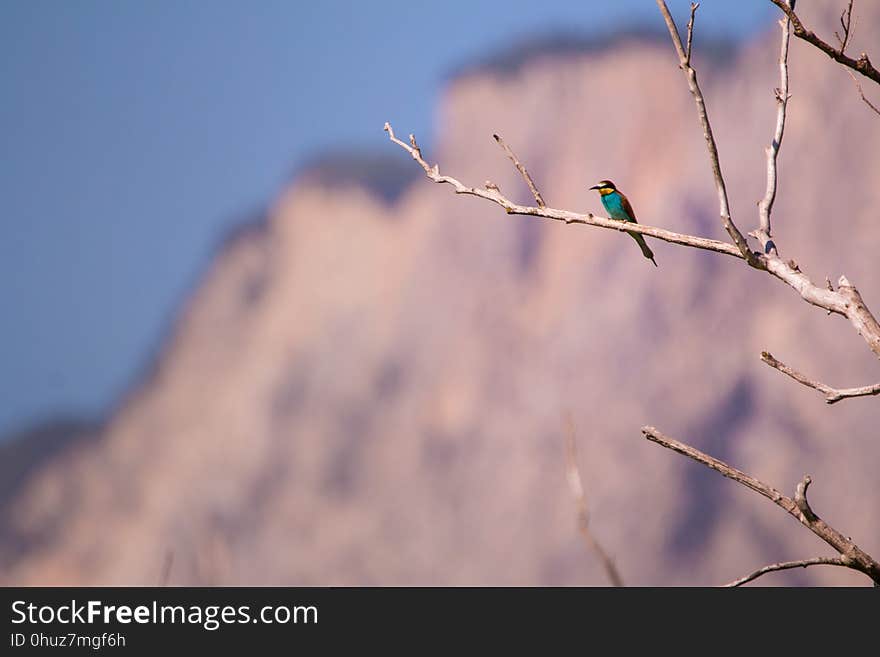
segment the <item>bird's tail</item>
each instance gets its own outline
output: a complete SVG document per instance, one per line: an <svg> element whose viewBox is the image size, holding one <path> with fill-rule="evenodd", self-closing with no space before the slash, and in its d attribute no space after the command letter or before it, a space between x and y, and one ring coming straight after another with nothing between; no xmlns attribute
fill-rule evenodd
<svg viewBox="0 0 880 657"><path fill-rule="evenodd" d="M657 264L654 258L654 254L647 244L642 234L636 233L629 233L635 240L638 244L645 258L650 259L656 267Z"/></svg>

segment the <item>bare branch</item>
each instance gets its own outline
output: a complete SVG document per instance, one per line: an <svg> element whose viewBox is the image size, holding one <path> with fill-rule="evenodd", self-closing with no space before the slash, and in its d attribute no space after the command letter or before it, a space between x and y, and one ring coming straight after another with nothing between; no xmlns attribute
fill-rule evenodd
<svg viewBox="0 0 880 657"><path fill-rule="evenodd" d="M795 503L802 515L804 519L810 522L815 521L817 517L809 505L807 498L807 490L813 481L809 475L804 475L801 482L796 486Z"/></svg>
<svg viewBox="0 0 880 657"><path fill-rule="evenodd" d="M760 257L760 263L764 269L796 290L804 300L812 305L822 308L831 313L839 314L847 318L878 358L880 358L880 325L866 306L858 290L843 276L838 280L839 287L837 291L815 285L798 267L793 261L786 262L772 254L766 254Z"/></svg>
<svg viewBox="0 0 880 657"><path fill-rule="evenodd" d="M855 84L859 94L864 103L872 110L880 116L880 109L876 106L866 97L864 93L861 85L855 76L851 71L847 71L850 76Z"/></svg>
<svg viewBox="0 0 880 657"><path fill-rule="evenodd" d="M690 16L687 27L686 61L687 65L690 65L691 58L693 35L693 30L696 10L699 8L700 4L692 2L690 9Z"/></svg>
<svg viewBox="0 0 880 657"><path fill-rule="evenodd" d="M717 148L709 121L704 99L697 81L696 72L690 63L688 54L684 47L673 19L664 0L657 0L657 4L665 20L674 45L679 57L680 65L687 78L690 91L694 98L707 145L719 200L719 210L723 225L745 260L751 265L758 268L762 268L755 255L750 249L745 238L733 222L730 215L729 203L725 184L721 170ZM697 9L692 6L691 24L693 20L693 13ZM689 28L692 32L692 23Z"/></svg>
<svg viewBox="0 0 880 657"><path fill-rule="evenodd" d="M837 31L833 32L840 45L839 49L842 54L844 52L851 38L851 25L853 0L849 0L847 9L843 11L839 19L843 32L843 37Z"/></svg>
<svg viewBox="0 0 880 657"><path fill-rule="evenodd" d="M524 179L532 194L536 202L539 207L547 207L540 193L524 165L519 160L509 147L498 134L493 135L495 140L504 150Z"/></svg>
<svg viewBox="0 0 880 657"><path fill-rule="evenodd" d="M451 185L457 194L473 195L500 205L509 214L541 217L561 221L567 224L580 224L605 228L626 232L641 233L667 242L720 253L742 259L741 255L734 245L712 239L678 233L660 228L597 216L590 213L582 214L546 207L521 206L503 196L496 185L488 183L485 189L469 187L452 177L440 175L438 165L431 166L424 160L418 147L413 145L414 137L409 145L396 137L389 123L385 123L385 130L389 135L390 140L408 152L423 169L427 177L437 183L445 183Z"/></svg>
<svg viewBox="0 0 880 657"><path fill-rule="evenodd" d="M772 203L767 205L766 218L766 240L764 244L764 255L753 253L730 217L725 184L721 172L717 149L710 126L703 97L696 79L696 73L690 64L675 23L664 0L657 0L679 58L681 67L687 76L689 88L695 100L708 148L720 204L720 212L724 225L746 262L753 267L766 270L798 291L804 300L832 312L846 316L876 355L880 358L880 325L868 310L856 289L847 282L836 292L818 287L804 275L793 261L786 262L779 258L769 237L769 220ZM780 64L783 86L787 88L787 49L786 26L783 26L783 51ZM791 7L783 0L771 0L782 7L796 29L799 22ZM771 187L775 195L775 163L776 153L772 153L774 182ZM784 128L784 105L780 122L778 113L777 129ZM787 92L779 95L787 103ZM762 228L759 233L764 229L762 216Z"/></svg>
<svg viewBox="0 0 880 657"><path fill-rule="evenodd" d="M624 583L612 559L593 535L589 528L589 514L581 478L577 463L577 457L575 433L572 420L569 416L566 420L566 467L567 479L577 508L578 524L580 531L583 536L588 549L595 553L602 565L611 584L616 587L623 587Z"/></svg>
<svg viewBox="0 0 880 657"><path fill-rule="evenodd" d="M854 59L844 54L842 48L838 49L823 40L805 27L794 11L793 7L789 7L786 0L769 0L781 9L791 21L795 36L811 44L841 64L880 84L880 72L871 63L867 53L862 53L858 59Z"/></svg>
<svg viewBox="0 0 880 657"><path fill-rule="evenodd" d="M777 106L777 115L775 131L771 143L766 150L767 163L766 192L764 197L759 204L759 228L751 234L762 244L764 253L777 254L776 246L771 237L771 214L777 191L777 160L783 137L786 117L787 102L789 97L788 55L790 39L790 21L786 18L780 21L782 36L779 61L780 75L780 86L775 91Z"/></svg>
<svg viewBox="0 0 880 657"><path fill-rule="evenodd" d="M778 571L796 568L805 568L809 566L816 565L848 566L842 559L831 557L819 557L815 558L795 561L781 562L762 567L748 575L728 583L722 586L729 588L738 587L770 572Z"/></svg>
<svg viewBox="0 0 880 657"><path fill-rule="evenodd" d="M778 360L766 351L761 353L761 360L765 363L802 384L823 393L826 397L826 403L832 404L848 398L880 395L880 383L860 387L841 389L833 388L823 383L811 379L804 374L791 368Z"/></svg>
<svg viewBox="0 0 880 657"><path fill-rule="evenodd" d="M850 321L875 354L880 358L880 325L865 304L859 292L848 280L845 276L841 276L838 281L838 289L837 293L843 300L845 304L845 315Z"/></svg>
<svg viewBox="0 0 880 657"><path fill-rule="evenodd" d="M711 239L678 233L647 225L621 221L594 215L590 213L582 214L546 207L521 206L504 197L496 185L487 182L484 189L469 187L452 177L440 175L438 165L431 166L424 160L414 136L410 134L410 144L406 143L396 137L390 124L386 123L385 128L390 140L408 152L424 171L430 180L451 185L457 194L473 195L500 205L509 214L541 217L571 224L580 224L651 236L662 241L719 253L742 259L743 255L735 245ZM880 358L880 325L866 307L857 289L844 277L840 278L838 291L815 285L792 261L786 262L772 254L753 254L757 261L753 266L765 270L791 287L807 302L835 314L847 317L875 354Z"/></svg>
<svg viewBox="0 0 880 657"><path fill-rule="evenodd" d="M815 534L835 549L844 565L865 574L880 586L880 564L856 545L853 541L829 525L812 511L806 501L806 490L811 480L807 475L799 485L795 500L786 496L758 479L696 449L666 436L654 427L646 426L641 429L647 439L690 458L751 489L777 504Z"/></svg>

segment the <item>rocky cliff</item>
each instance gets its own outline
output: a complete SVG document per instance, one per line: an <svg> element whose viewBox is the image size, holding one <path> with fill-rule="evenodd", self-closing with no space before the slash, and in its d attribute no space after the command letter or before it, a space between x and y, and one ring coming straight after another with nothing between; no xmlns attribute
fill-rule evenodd
<svg viewBox="0 0 880 657"><path fill-rule="evenodd" d="M3 584L154 584L169 554L171 584L433 585L605 584L601 568L583 547L564 474L563 415L574 418L593 526L629 583L649 585L717 584L769 562L829 554L829 549L765 499L641 438L638 427L649 423L788 491L809 471L814 509L874 554L880 554L879 401L870 397L827 407L819 394L795 384L758 361L763 349L835 386L861 385L879 379L877 361L846 322L810 307L779 282L730 258L651 241L660 268L645 261L627 235L506 215L498 208L418 178L396 187L381 157L335 155L296 179L264 218L230 237L182 313L152 372L95 434L52 450L6 492L0 548ZM448 84L428 159L472 185L491 179L510 195L527 202L529 194L490 136L500 132L527 164L550 205L599 212L599 200L588 186L609 177L627 193L644 223L723 239L705 147L690 95L668 42L632 37L584 52L534 52L515 66L466 70ZM780 248L815 280L847 274L876 312L880 305L880 121L861 102L846 72L803 43L792 41L792 94L774 226ZM720 60L695 55L726 174L734 218L745 231L754 227L765 181L764 149L773 131L778 29ZM844 569L814 569L775 576L775 583L866 584ZM854 51L879 41L880 9L862 4ZM821 11L803 8L804 18L830 35L837 17L831 4ZM377 146L385 156L414 165L376 126Z"/></svg>

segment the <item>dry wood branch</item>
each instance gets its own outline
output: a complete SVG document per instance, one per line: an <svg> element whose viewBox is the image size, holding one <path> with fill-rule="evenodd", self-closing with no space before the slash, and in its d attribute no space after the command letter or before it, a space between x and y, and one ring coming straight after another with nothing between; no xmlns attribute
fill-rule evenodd
<svg viewBox="0 0 880 657"><path fill-rule="evenodd" d="M842 54L845 50L851 38L851 26L852 14L853 0L849 0L848 7L842 13L840 17L840 22L843 32L843 37L837 31L833 32L840 45L839 49Z"/></svg>
<svg viewBox="0 0 880 657"><path fill-rule="evenodd" d="M647 426L642 428L642 433L649 440L690 458L751 489L777 504L839 553L843 564L870 577L876 584L880 585L880 564L856 545L853 541L829 525L812 511L806 499L806 490L811 481L808 475L798 485L795 499L786 496L758 479L696 449L666 436L654 427Z"/></svg>
<svg viewBox="0 0 880 657"><path fill-rule="evenodd" d="M693 3L692 1L690 9L690 16L687 27L686 61L689 66L691 59L693 36L693 30L696 11L699 7L699 3Z"/></svg>
<svg viewBox="0 0 880 657"><path fill-rule="evenodd" d="M845 276L841 276L838 282L838 289L837 293L844 302L845 315L850 321L875 354L880 358L880 325L866 306L859 292L848 280Z"/></svg>
<svg viewBox="0 0 880 657"><path fill-rule="evenodd" d="M764 269L796 290L805 301L828 311L846 316L876 355L880 358L880 326L865 305L859 293L845 278L841 276L841 288L836 292L816 285L802 273L795 262L780 259L770 237L770 214L776 186L776 158L784 129L788 82L787 59L790 28L787 20L783 25L783 41L780 59L781 88L778 94L780 105L777 111L777 126L775 148L768 156L768 193L765 197L766 204L761 215L761 226L755 234L762 242L764 254L753 253L730 218L725 185L721 172L717 149L712 133L703 97L674 21L664 0L657 0L679 58L681 67L687 76L689 88L695 100L708 148L720 204L720 213L726 229L748 264L758 269ZM795 1L789 0L792 6L781 0L777 0L784 6L792 26L797 24L792 9ZM693 14L696 9L693 5L689 30L692 30Z"/></svg>
<svg viewBox="0 0 880 657"><path fill-rule="evenodd" d="M781 9L791 21L795 36L811 44L839 63L880 84L880 72L871 63L867 53L862 53L858 59L854 59L844 54L843 47L837 48L824 41L804 26L792 7L787 4L786 0L769 0Z"/></svg>
<svg viewBox="0 0 880 657"><path fill-rule="evenodd" d="M816 558L795 561L781 562L765 566L745 576L724 585L724 587L738 587L749 582L754 580L763 575L771 572L797 568L805 568L814 565L827 565L848 567L841 558L827 557L818 557Z"/></svg>
<svg viewBox="0 0 880 657"><path fill-rule="evenodd" d="M871 102L865 95L861 85L855 76L851 71L847 71L850 76L855 84L858 92L861 98L866 105L872 110L880 116L880 109Z"/></svg>
<svg viewBox="0 0 880 657"><path fill-rule="evenodd" d="M825 309L830 313L839 314L847 318L878 358L880 358L880 325L866 306L858 290L843 276L838 280L839 287L837 291L815 285L799 268L793 261L785 261L771 253L761 256L761 261L767 271L796 290L804 300L812 305Z"/></svg>
<svg viewBox="0 0 880 657"><path fill-rule="evenodd" d="M611 584L616 587L623 587L624 583L612 559L594 536L589 527L589 513L581 477L577 463L577 456L575 432L571 418L566 419L566 471L568 483L576 504L579 530L583 536L588 549L597 556Z"/></svg>
<svg viewBox="0 0 880 657"><path fill-rule="evenodd" d="M767 351L761 353L761 360L765 363L802 384L823 393L828 404L832 404L848 398L880 395L880 383L860 387L841 389L837 389L815 380L777 360Z"/></svg>
<svg viewBox="0 0 880 657"><path fill-rule="evenodd" d="M657 0L657 4L664 18L680 61L680 66L687 77L688 85L697 107L698 116L702 126L709 154L719 200L719 210L723 225L745 260L751 265L760 268L760 264L754 254L749 247L745 238L733 222L731 217L725 183L721 170L718 152L708 117L704 99L697 80L696 72L690 63L689 55L682 43L678 30L664 0ZM688 27L690 32L693 28L693 20L696 7L692 5L691 22Z"/></svg>
<svg viewBox="0 0 880 657"><path fill-rule="evenodd" d="M397 138L390 124L386 123L385 128L390 140L408 152L424 171L427 177L434 182L452 186L456 194L472 195L495 203L505 209L508 214L542 217L570 224L580 224L647 235L666 242L719 253L742 259L743 255L737 247L732 244L707 238L683 234L639 223L624 222L588 213L582 214L546 207L535 207L519 205L504 197L496 185L487 184L484 189L466 186L454 177L441 175L437 164L430 166L423 157L414 136L410 135L410 144ZM758 260L753 266L765 270L791 287L808 303L834 313L847 317L875 354L880 358L880 326L865 305L857 289L844 277L840 278L838 291L815 285L792 261L785 261L772 254L752 254Z"/></svg>
<svg viewBox="0 0 880 657"><path fill-rule="evenodd" d="M493 136L495 140L502 148L524 179L536 202L539 207L547 207L540 193L527 170L510 148L499 135L495 134Z"/></svg>
<svg viewBox="0 0 880 657"><path fill-rule="evenodd" d="M580 224L594 226L626 232L641 233L663 241L724 254L738 258L743 258L734 245L712 239L678 233L660 228L612 219L587 213L582 214L546 207L535 207L519 205L503 196L496 185L488 185L483 189L466 186L458 180L450 176L440 175L438 166L428 164L423 158L420 150L412 134L409 145L397 138L390 124L386 123L385 128L390 140L408 152L423 169L430 180L451 185L457 194L472 195L500 205L509 214L540 217L563 222L567 224Z"/></svg>
<svg viewBox="0 0 880 657"><path fill-rule="evenodd" d="M780 75L780 86L775 91L777 106L777 114L775 130L771 143L766 149L767 167L765 196L759 204L759 228L751 234L761 243L765 254L777 254L776 246L771 237L771 214L777 191L777 160L784 133L787 104L789 97L788 55L790 39L790 20L785 18L780 21L782 36L779 61Z"/></svg>
<svg viewBox="0 0 880 657"><path fill-rule="evenodd" d="M815 521L817 517L811 508L807 499L807 490L813 481L809 475L804 475L801 482L796 486L795 503L801 513L803 518L810 522Z"/></svg>

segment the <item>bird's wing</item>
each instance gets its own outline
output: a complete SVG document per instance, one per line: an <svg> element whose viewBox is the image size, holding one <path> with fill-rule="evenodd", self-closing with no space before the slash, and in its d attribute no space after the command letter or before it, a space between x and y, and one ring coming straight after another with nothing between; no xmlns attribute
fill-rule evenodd
<svg viewBox="0 0 880 657"><path fill-rule="evenodd" d="M626 196L620 193L622 207L626 213L630 218L633 222L637 223L636 217L631 205Z"/></svg>

